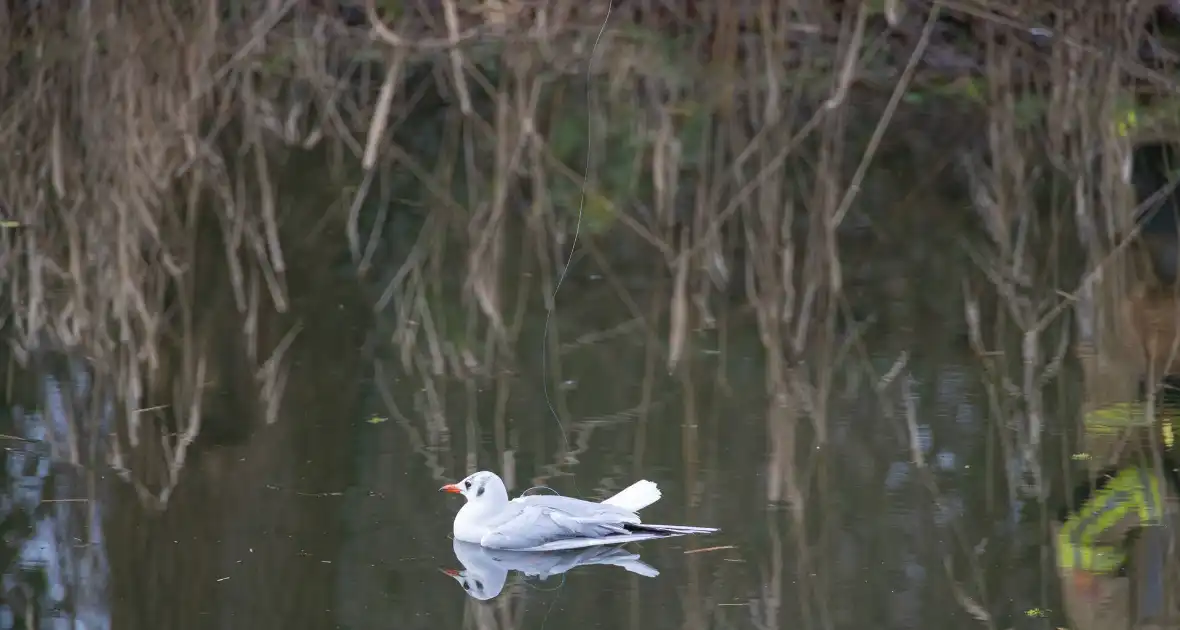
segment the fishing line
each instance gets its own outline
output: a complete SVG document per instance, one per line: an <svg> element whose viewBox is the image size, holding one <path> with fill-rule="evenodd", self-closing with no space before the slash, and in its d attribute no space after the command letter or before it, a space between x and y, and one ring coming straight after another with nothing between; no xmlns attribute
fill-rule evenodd
<svg viewBox="0 0 1180 630"><path fill-rule="evenodd" d="M532 584L526 578L521 581L521 585L538 592L558 592L548 607L542 621L540 630L544 630L548 618L560 596L560 592L564 586L566 581L566 574L563 572L559 583L553 588L541 588L540 586ZM560 496L560 493L548 486L541 485L531 487L523 492L521 496L526 496L533 490L546 489L550 491L555 495Z"/></svg>
<svg viewBox="0 0 1180 630"><path fill-rule="evenodd" d="M522 586L537 592L546 593L558 591L565 585L565 573L562 573L559 583L553 588L540 588L538 585L531 583L527 579L522 579L520 583ZM538 580L537 584L540 584L543 580ZM551 610L553 604L551 602L550 609ZM546 612L546 619L548 615L548 611ZM543 620L542 627L543 629L544 622Z"/></svg>
<svg viewBox="0 0 1180 630"><path fill-rule="evenodd" d="M608 2L606 15L592 47L586 72L587 90L587 145L584 176L580 194L578 213L574 236L567 261L561 272L550 300L552 305L547 311L542 340L542 379L544 395L547 405L558 425L567 457L570 447L561 419L552 402L548 389L547 347L548 331L553 312L557 306L557 295L571 265L582 222L593 147L593 120L594 88L592 72L596 51L607 26L613 7L613 0ZM574 486L576 491L576 480Z"/></svg>
<svg viewBox="0 0 1180 630"><path fill-rule="evenodd" d="M556 594L547 609L541 624L540 630L544 630L547 621L555 606L563 591L563 588L565 584L565 575L563 572L561 583L554 589L549 589L549 592L556 591Z"/></svg>

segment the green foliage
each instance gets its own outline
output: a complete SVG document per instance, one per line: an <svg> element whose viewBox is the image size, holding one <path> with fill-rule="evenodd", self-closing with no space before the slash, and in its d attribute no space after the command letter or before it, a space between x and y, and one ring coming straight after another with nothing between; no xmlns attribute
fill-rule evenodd
<svg viewBox="0 0 1180 630"><path fill-rule="evenodd" d="M559 114L550 122L548 138L550 150L570 171L578 174L589 173L590 177L585 183L585 198L582 202L583 181L573 180L565 173L550 173L550 194L556 206L574 212L582 208L583 229L589 234L603 234L610 230L623 207L632 202L651 203L653 196L652 173L652 157L657 139L653 130L656 126L655 115L636 105L613 103L603 111L588 112L584 102L553 109ZM703 148L710 129L711 113L704 105L687 104L674 113L674 142L679 143L679 169L685 174L695 168L705 158Z"/></svg>
<svg viewBox="0 0 1180 630"><path fill-rule="evenodd" d="M387 22L392 22L403 16L404 12L404 5L403 0L376 0L376 5L379 15Z"/></svg>
<svg viewBox="0 0 1180 630"><path fill-rule="evenodd" d="M949 81L930 81L908 91L904 96L904 101L909 104L923 105L936 98L946 98L972 104L981 104L985 102L987 86L985 78L977 76L961 76Z"/></svg>

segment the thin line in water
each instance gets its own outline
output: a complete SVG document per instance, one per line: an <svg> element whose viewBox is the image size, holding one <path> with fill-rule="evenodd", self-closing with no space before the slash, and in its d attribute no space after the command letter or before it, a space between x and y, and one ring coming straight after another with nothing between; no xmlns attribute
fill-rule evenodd
<svg viewBox="0 0 1180 630"><path fill-rule="evenodd" d="M592 73L593 63L597 49L608 24L613 8L613 0L607 4L607 11L590 53L586 74L587 86L587 146L584 176L580 194L578 213L574 236L567 261L560 275L551 298L552 306L547 310L542 340L542 380L545 399L548 407L558 425L564 448L564 456L568 456L570 446L561 419L552 402L548 389L547 347L548 331L553 312L557 307L557 295L571 265L582 223L586 192L593 148L593 116L594 90ZM574 480L575 492L578 486Z"/></svg>

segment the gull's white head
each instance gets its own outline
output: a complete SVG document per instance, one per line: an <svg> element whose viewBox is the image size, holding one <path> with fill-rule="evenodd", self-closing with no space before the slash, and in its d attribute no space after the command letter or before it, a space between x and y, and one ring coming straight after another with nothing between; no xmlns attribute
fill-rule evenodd
<svg viewBox="0 0 1180 630"><path fill-rule="evenodd" d="M484 505L499 505L508 502L507 491L501 478L493 472L487 471L478 471L457 483L445 485L439 489L443 491L463 495L469 504Z"/></svg>

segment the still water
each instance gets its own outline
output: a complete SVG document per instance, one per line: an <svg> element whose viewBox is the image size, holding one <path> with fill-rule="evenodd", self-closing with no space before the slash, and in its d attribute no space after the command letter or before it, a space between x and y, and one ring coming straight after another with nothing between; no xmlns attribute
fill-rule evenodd
<svg viewBox="0 0 1180 630"><path fill-rule="evenodd" d="M848 263L846 294L864 324L844 330L831 359L822 444L805 413L792 449L772 440L764 356L754 316L739 300L719 310L715 328L696 331L676 371L667 369L666 285L637 270L607 274L588 257L578 257L561 292L545 345L545 310L534 277L505 281L508 295L527 287L518 342L502 348L470 334L465 306L432 296L430 315L411 324L436 331L437 346L421 335L412 353L392 341L397 323L371 307L385 285L322 264L322 249L340 233L289 252L290 313L260 319L257 334L272 348L298 326L282 357L282 390L261 396L256 375L240 367L234 339L240 324L225 287L207 287L205 349L214 360L206 387L206 427L216 438L190 456L165 511L152 508L95 453L75 453L63 424L80 414L112 420L101 405L84 405L89 384L78 364L43 366L33 373L9 371L4 420L4 596L0 628L320 628L688 629L855 628L1049 628L1062 625L1042 505L1012 490L983 387L980 363L966 341L960 278L972 273L970 261L953 247L877 242L882 251L861 248L872 264ZM449 528L462 499L436 490L482 468L503 474L512 495L542 484L562 494L599 500L643 477L659 484L664 498L642 512L646 521L719 527L721 533L630 545L625 553L542 580L512 571L497 576L476 553L456 554ZM473 569L501 592L486 602L475 601L446 570ZM799 500L787 502L778 471L791 470Z"/></svg>

